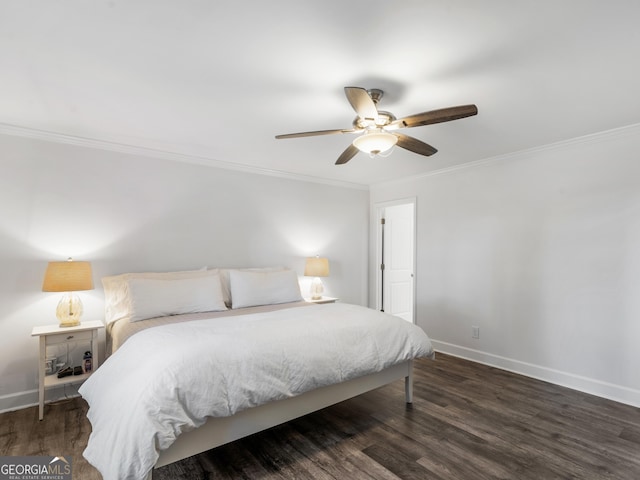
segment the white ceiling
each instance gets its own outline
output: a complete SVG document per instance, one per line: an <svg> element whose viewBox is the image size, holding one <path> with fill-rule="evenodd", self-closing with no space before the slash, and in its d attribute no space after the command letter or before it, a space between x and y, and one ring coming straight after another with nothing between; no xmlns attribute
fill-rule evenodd
<svg viewBox="0 0 640 480"><path fill-rule="evenodd" d="M28 0L0 2L0 124L194 156L217 165L221 162L366 185L414 175L620 127L640 123L640 3L636 0L536 0L380 1L374 0L272 1L156 0ZM429 159L398 148L388 157L372 159L361 153L344 166L333 166L336 159L354 137L341 135L274 140L276 134L350 127L355 115L343 93L344 85L386 90L380 108L400 116L472 102L478 106L479 116L402 131L435 146L440 151Z"/></svg>

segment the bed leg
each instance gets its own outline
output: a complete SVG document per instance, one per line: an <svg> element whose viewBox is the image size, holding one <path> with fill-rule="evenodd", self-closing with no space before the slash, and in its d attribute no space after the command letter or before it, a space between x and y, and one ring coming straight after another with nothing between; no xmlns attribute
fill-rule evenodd
<svg viewBox="0 0 640 480"><path fill-rule="evenodd" d="M405 378L405 396L407 405L413 403L413 362L409 360L408 365L408 374Z"/></svg>

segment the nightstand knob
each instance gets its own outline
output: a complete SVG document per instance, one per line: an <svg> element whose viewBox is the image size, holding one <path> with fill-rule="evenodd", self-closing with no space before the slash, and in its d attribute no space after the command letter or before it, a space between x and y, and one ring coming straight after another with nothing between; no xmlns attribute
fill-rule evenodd
<svg viewBox="0 0 640 480"><path fill-rule="evenodd" d="M71 335L67 337L67 340L70 340L74 338L74 337L75 336Z"/></svg>

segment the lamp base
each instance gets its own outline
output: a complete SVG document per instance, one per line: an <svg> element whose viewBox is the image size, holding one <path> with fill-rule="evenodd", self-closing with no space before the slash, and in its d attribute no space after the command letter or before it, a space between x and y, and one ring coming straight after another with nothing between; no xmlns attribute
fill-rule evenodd
<svg viewBox="0 0 640 480"><path fill-rule="evenodd" d="M79 297L73 293L69 292L64 294L58 304L56 311L56 316L59 321L59 325L61 328L77 326L81 323L80 321L83 311L82 303Z"/></svg>
<svg viewBox="0 0 640 480"><path fill-rule="evenodd" d="M313 300L318 300L322 299L323 295L324 289L323 283L319 277L315 277L312 282L311 285L310 292L312 301Z"/></svg>
<svg viewBox="0 0 640 480"><path fill-rule="evenodd" d="M63 328L70 327L78 326L82 323L78 320L76 320L72 322L62 322L62 320L59 324L59 327Z"/></svg>

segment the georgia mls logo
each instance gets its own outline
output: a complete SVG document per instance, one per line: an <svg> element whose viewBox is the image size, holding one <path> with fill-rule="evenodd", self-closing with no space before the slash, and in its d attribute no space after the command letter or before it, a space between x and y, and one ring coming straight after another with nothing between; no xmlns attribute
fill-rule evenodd
<svg viewBox="0 0 640 480"><path fill-rule="evenodd" d="M66 475L71 473L71 466L70 461L68 461L63 457L54 457L49 463L49 473L55 473L62 474Z"/></svg>
<svg viewBox="0 0 640 480"><path fill-rule="evenodd" d="M19 457L0 457L0 480L72 480L72 472L71 457L55 456L27 456Z"/></svg>

